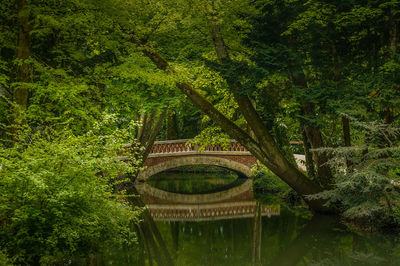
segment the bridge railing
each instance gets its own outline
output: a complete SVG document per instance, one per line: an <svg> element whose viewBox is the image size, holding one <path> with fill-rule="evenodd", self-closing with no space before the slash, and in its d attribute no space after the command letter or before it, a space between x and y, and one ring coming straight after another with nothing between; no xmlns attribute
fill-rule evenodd
<svg viewBox="0 0 400 266"><path fill-rule="evenodd" d="M179 152L198 152L200 148L200 145L194 145L190 143L190 139L179 139L181 140L176 140L158 141L154 142L153 147L151 151L151 154L178 153ZM203 148L201 152L248 152L246 148L236 141L232 139L229 145L226 150L221 144L213 145L209 145Z"/></svg>

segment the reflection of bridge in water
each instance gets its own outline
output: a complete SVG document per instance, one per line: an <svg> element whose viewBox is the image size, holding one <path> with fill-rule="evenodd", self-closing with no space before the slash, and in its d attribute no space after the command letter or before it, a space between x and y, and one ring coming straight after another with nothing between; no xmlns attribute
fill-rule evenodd
<svg viewBox="0 0 400 266"><path fill-rule="evenodd" d="M211 193L197 194L183 194L170 192L153 187L146 183L137 183L136 187L139 193L148 201L153 201L167 203L174 203L197 204L203 204L219 202L223 202L235 200L239 201L253 198L252 187L252 180L248 178L245 182L240 185L233 187L223 191Z"/></svg>
<svg viewBox="0 0 400 266"><path fill-rule="evenodd" d="M249 218L255 217L256 209L256 201L243 201L239 202L229 202L205 204L146 204L154 220L171 221L204 221L228 219ZM280 211L280 205L260 205L260 211L262 216L268 216L279 215Z"/></svg>
<svg viewBox="0 0 400 266"><path fill-rule="evenodd" d="M257 208L257 204L253 196L251 188L252 183L249 178L245 183L237 187L224 191L206 194L181 194L164 191L153 187L145 183L138 183L136 187L143 201L147 207L154 220L171 221L206 221L227 219L250 218L255 216ZM261 216L272 216L280 214L280 205L261 205L259 207Z"/></svg>

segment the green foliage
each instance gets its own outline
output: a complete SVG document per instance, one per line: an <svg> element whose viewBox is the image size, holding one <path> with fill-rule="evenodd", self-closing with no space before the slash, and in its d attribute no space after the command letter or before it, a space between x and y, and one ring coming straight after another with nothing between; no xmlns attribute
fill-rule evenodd
<svg viewBox="0 0 400 266"><path fill-rule="evenodd" d="M9 259L7 255L8 254L6 254L0 250L0 265L6 266L13 265L12 262L13 261Z"/></svg>
<svg viewBox="0 0 400 266"><path fill-rule="evenodd" d="M114 197L111 187L116 183L117 173L134 172L138 169L114 159L123 142L131 143L137 130L131 121L137 121L141 114L168 107L176 118L179 138L197 136L193 143L204 147L218 144L227 149L230 141L226 133L205 115L201 121L201 113L181 94L177 95L175 81L188 81L223 114L245 131L250 128L239 110L234 94L249 96L263 122L287 158L293 160L289 140L301 140L304 127L313 127L320 132L325 146L336 147L343 144L343 129L340 122L341 113L351 114L361 121L385 121L385 127L368 133L352 124L351 129L353 148L330 150L338 156L336 171L336 188L323 194L333 204L340 203L345 216L359 219L396 218L398 205L394 182L398 179L398 153L394 135L375 134L391 125L400 124L400 62L398 36L391 36L394 26L399 25L399 2L394 0L377 1L263 0L190 0L104 0L27 1L27 10L21 14L13 1L3 1L0 5L0 135L2 147L0 152L1 204L0 224L3 228L5 250L19 261L26 259L37 262L41 258L51 263L51 255L61 251L88 253L100 248L97 244L107 239L121 238L121 224L129 223L127 205ZM24 61L15 57L19 35L18 15L23 15L29 20L30 58ZM268 171L260 174L255 181L256 190L284 195L289 188ZM218 62L210 36L210 21L218 25L232 61L226 64ZM30 89L27 110L16 115L12 101L14 90L22 85ZM169 61L175 73L159 70L143 53L150 53L153 48ZM29 84L19 82L14 72L17 66L29 65ZM117 125L96 125L104 112L118 116ZM343 171L345 160L353 163L351 171ZM304 112L305 102L315 107L309 114ZM12 138L18 128L23 132L19 139ZM17 231L21 241L10 238Z"/></svg>
<svg viewBox="0 0 400 266"><path fill-rule="evenodd" d="M336 179L334 188L308 197L326 199L329 205L335 206L341 210L344 217L350 220L358 222L361 226L376 227L387 226L393 224L400 225L400 199L399 192L400 176L398 175L400 162L400 148L398 145L399 130L385 124L374 123L370 124L354 122L365 130L369 140L366 145L329 149L325 148L320 150L320 152L328 152L332 157L330 163L336 170Z"/></svg>
<svg viewBox="0 0 400 266"><path fill-rule="evenodd" d="M231 141L228 135L222 131L219 127L207 127L198 135L194 138L195 139L190 140L190 144L195 145L200 145L199 152L203 151L207 146L214 146L221 145L221 147L225 150L227 150L229 145L230 145Z"/></svg>
<svg viewBox="0 0 400 266"><path fill-rule="evenodd" d="M269 170L264 165L259 169L254 169L255 173L253 179L253 190L256 196L265 203L276 203L282 200L287 200L289 203L292 199L291 198L292 191L290 187L278 177Z"/></svg>
<svg viewBox="0 0 400 266"><path fill-rule="evenodd" d="M137 171L138 162L133 159L133 164L121 161L117 155L117 151L124 156L124 143L131 138L129 130L117 130L112 128L109 116L105 123L98 123L92 130L81 136L76 136L69 130L59 133L51 130L47 133L39 133L33 134L26 130L20 141L11 148L0 148L0 222L0 247L4 250L17 262L52 264L63 259L88 255L97 252L108 245L120 244L133 245L137 239L132 225L137 222L138 211L133 211L120 195L115 194L113 187L121 181L119 176Z"/></svg>
<svg viewBox="0 0 400 266"><path fill-rule="evenodd" d="M276 127L275 118L280 117L286 110L282 106L287 105L296 107L284 116L294 118L303 125L316 127L320 130L328 147L342 145L341 132L338 126L338 112L349 113L363 121L386 120L398 123L400 100L398 87L399 77L397 69L398 61L398 54L391 45L390 28L398 24L398 14L392 15L391 8L398 9L398 1L293 1L269 1L259 0L255 4L259 12L247 19L252 26L243 43L253 51L250 58L257 66L263 68L266 74L259 83L256 93L257 107L271 126ZM305 101L315 104L315 115L304 115L301 108ZM354 135L360 136L357 130Z"/></svg>

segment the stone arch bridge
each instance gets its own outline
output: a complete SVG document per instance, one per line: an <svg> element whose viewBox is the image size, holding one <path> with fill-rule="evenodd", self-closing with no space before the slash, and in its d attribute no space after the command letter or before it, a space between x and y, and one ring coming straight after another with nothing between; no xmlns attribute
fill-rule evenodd
<svg viewBox="0 0 400 266"><path fill-rule="evenodd" d="M146 168L138 174L138 178L139 182L145 180L151 176L164 171L181 166L196 165L210 165L222 167L229 169L244 175L249 178L253 175L251 169L257 162L256 158L240 144L232 139L227 149L225 149L220 145L210 146L205 147L203 151L199 151L199 146L190 144L189 139L158 141L154 143L152 150L144 164Z"/></svg>
<svg viewBox="0 0 400 266"><path fill-rule="evenodd" d="M156 174L167 170L182 166L195 165L210 165L222 167L229 169L244 175L249 178L252 177L252 167L257 163L257 159L243 146L235 140L231 140L229 145L226 150L220 145L209 145L199 152L199 146L191 144L189 139L181 139L179 140L156 141L155 142L149 155L144 164L146 168L139 173L137 180L143 181ZM304 155L294 154L296 161L300 169L305 170L304 159Z"/></svg>

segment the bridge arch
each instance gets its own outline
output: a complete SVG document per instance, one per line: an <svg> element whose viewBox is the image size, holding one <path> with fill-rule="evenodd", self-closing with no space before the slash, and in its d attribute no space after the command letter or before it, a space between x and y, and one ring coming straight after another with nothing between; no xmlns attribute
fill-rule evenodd
<svg viewBox="0 0 400 266"><path fill-rule="evenodd" d="M139 173L138 180L146 180L150 177L156 174L164 171L182 166L197 165L209 165L223 167L240 173L244 175L249 178L252 176L252 170L249 166L233 160L228 159L210 155L197 155L195 156L182 156L173 158L148 167Z"/></svg>

